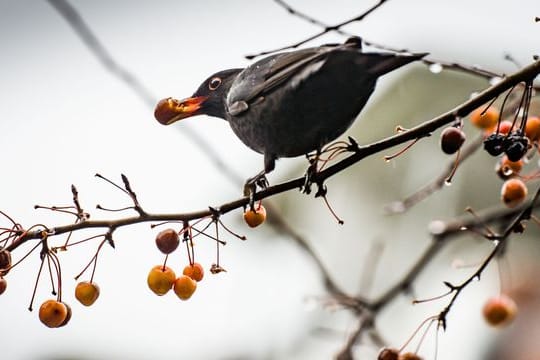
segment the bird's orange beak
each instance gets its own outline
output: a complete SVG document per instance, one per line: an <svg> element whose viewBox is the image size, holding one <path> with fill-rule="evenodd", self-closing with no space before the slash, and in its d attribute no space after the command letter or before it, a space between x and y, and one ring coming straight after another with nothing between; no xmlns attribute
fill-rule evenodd
<svg viewBox="0 0 540 360"><path fill-rule="evenodd" d="M154 113L154 115L157 121L164 125L168 125L185 118L199 114L199 111L207 97L203 96L198 96L185 99L181 101L170 97L160 100L156 106Z"/></svg>

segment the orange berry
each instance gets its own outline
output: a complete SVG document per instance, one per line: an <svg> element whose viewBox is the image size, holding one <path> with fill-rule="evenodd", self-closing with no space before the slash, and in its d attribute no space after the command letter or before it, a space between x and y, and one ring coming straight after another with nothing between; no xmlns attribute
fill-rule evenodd
<svg viewBox="0 0 540 360"><path fill-rule="evenodd" d="M398 360L399 355L399 351L397 349L387 348L383 348L378 355L377 360Z"/></svg>
<svg viewBox="0 0 540 360"><path fill-rule="evenodd" d="M536 141L540 139L540 118L535 116L532 116L527 119L525 130L525 134L529 139L531 141Z"/></svg>
<svg viewBox="0 0 540 360"><path fill-rule="evenodd" d="M503 179L507 179L511 177L520 173L524 165L524 161L521 159L517 161L510 161L507 156L508 155L503 155L500 161L496 165L495 169L497 174Z"/></svg>
<svg viewBox="0 0 540 360"><path fill-rule="evenodd" d="M92 282L83 281L78 283L75 289L75 296L78 301L82 304L86 306L90 306L96 301L99 296L100 292L99 286Z"/></svg>
<svg viewBox="0 0 540 360"><path fill-rule="evenodd" d="M160 296L165 295L172 287L175 281L176 277L174 271L170 268L166 266L160 265L155 265L151 270L148 275L147 280L148 285L151 290L156 294Z"/></svg>
<svg viewBox="0 0 540 360"><path fill-rule="evenodd" d="M521 179L516 178L511 178L504 183L501 190L501 198L503 202L506 206L511 208L515 207L524 201L526 197L528 192L527 188L525 184Z"/></svg>
<svg viewBox="0 0 540 360"><path fill-rule="evenodd" d="M7 280L5 278L1 277L0 278L0 295L4 293L6 291L7 287Z"/></svg>
<svg viewBox="0 0 540 360"><path fill-rule="evenodd" d="M509 324L515 318L517 311L517 306L513 299L508 296L502 293L501 295L490 298L486 303L483 308L483 315L487 323L492 326L504 326Z"/></svg>
<svg viewBox="0 0 540 360"><path fill-rule="evenodd" d="M179 243L179 237L177 232L173 229L167 229L162 231L157 235L156 240L156 244L159 250L165 254L169 254L173 252L178 247Z"/></svg>
<svg viewBox="0 0 540 360"><path fill-rule="evenodd" d="M264 222L266 218L266 210L262 204L259 204L259 206L256 206L254 210L250 209L247 209L243 214L245 222L251 227L253 228L258 226Z"/></svg>
<svg viewBox="0 0 540 360"><path fill-rule="evenodd" d="M71 308L67 303L63 302L61 303L66 307L67 313L66 317L64 320L58 327L62 327L66 325L70 320L72 316L72 312Z"/></svg>
<svg viewBox="0 0 540 360"><path fill-rule="evenodd" d="M42 323L48 327L52 328L56 328L64 325L68 316L68 309L65 304L54 299L46 300L40 307L39 312L39 318Z"/></svg>
<svg viewBox="0 0 540 360"><path fill-rule="evenodd" d="M416 354L411 352L407 352L400 355L398 359L401 360L423 360L421 359L423 358Z"/></svg>
<svg viewBox="0 0 540 360"><path fill-rule="evenodd" d="M486 110L482 107L475 110L471 113L470 118L471 123L478 128L486 130L494 128L498 122L499 116L499 110L492 106Z"/></svg>
<svg viewBox="0 0 540 360"><path fill-rule="evenodd" d="M178 277L174 283L174 291L178 297L182 300L188 300L192 295L195 291L197 287L197 282L188 276L184 275Z"/></svg>
<svg viewBox="0 0 540 360"><path fill-rule="evenodd" d="M202 280L204 276L204 270L201 264L194 262L193 265L187 265L183 270L183 275L189 276L189 277L198 282Z"/></svg>

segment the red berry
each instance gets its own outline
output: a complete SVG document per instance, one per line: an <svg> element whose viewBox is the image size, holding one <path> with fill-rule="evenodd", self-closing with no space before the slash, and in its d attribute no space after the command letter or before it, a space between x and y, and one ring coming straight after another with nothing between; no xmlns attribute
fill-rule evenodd
<svg viewBox="0 0 540 360"><path fill-rule="evenodd" d="M505 120L501 122L499 126L499 133L505 135L509 134L512 127L512 122L507 120ZM496 131L496 128L495 129Z"/></svg>
<svg viewBox="0 0 540 360"><path fill-rule="evenodd" d="M466 139L465 133L462 130L455 127L448 127L443 130L441 134L440 141L441 148L444 153L449 154L453 154L458 151Z"/></svg>
<svg viewBox="0 0 540 360"><path fill-rule="evenodd" d="M167 229L162 231L157 235L156 240L156 244L159 250L165 254L169 254L173 252L178 247L179 243L179 237L177 232L173 229Z"/></svg>
<svg viewBox="0 0 540 360"><path fill-rule="evenodd" d="M183 275L189 276L189 277L198 282L202 280L204 276L204 270L201 264L194 262L193 265L188 265L184 268L183 273Z"/></svg>
<svg viewBox="0 0 540 360"><path fill-rule="evenodd" d="M486 303L483 308L483 315L487 323L492 326L503 326L507 325L515 318L517 311L517 306L513 300L507 295L501 294L501 295L490 298Z"/></svg>
<svg viewBox="0 0 540 360"><path fill-rule="evenodd" d="M254 210L248 209L244 212L244 219L245 221L248 225L249 226L253 228L258 226L264 222L266 218L266 210L262 204L259 204L259 206L256 206Z"/></svg>
<svg viewBox="0 0 540 360"><path fill-rule="evenodd" d="M515 207L524 201L526 197L528 192L527 188L525 184L521 179L516 178L512 178L504 182L501 191L501 198L503 202L506 206L511 208Z"/></svg>

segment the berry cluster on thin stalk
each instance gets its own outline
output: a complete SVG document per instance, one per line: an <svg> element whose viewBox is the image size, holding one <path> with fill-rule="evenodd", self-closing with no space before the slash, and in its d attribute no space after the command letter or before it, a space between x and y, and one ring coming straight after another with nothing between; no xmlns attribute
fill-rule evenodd
<svg viewBox="0 0 540 360"><path fill-rule="evenodd" d="M26 229L4 212L0 214L11 225L0 229L0 295L7 290L7 274L34 253L37 249L41 249L38 254L41 259L29 307L31 312L38 292L38 285L45 268L48 273L54 299L45 300L40 306L39 318L46 327L57 328L66 325L71 318L72 309L63 299L63 291L60 253L67 253L71 247L85 243L97 241L96 251L80 272L74 277L77 280L90 270L89 280L79 281L74 290L74 296L83 306L91 306L99 299L100 288L94 279L100 254L107 244L114 249L113 233L120 227L143 222L162 221L152 227L175 223L181 223L181 230L169 228L161 231L157 234L155 241L157 249L165 255L163 263L152 268L147 276L147 283L150 289L158 295L165 295L171 288L181 300L188 300L196 290L197 284L204 278L204 267L195 260L194 239L201 235L216 242L216 262L210 265L209 271L214 275L225 271L220 262L220 248L227 243L219 238L218 229L222 228L238 239L245 240L244 236L237 235L224 225L220 218L221 212L213 208L206 212L189 216L182 214L151 214L143 210L126 176L122 175L123 187L99 174L95 174L97 178L102 179L130 197L133 205L118 209L110 209L98 204L96 209L108 212L134 211L138 215L114 220L90 220L90 214L82 209L79 199L79 194L75 186L71 186L73 205L67 206L46 206L36 205L34 208L72 215L76 218L72 224L51 228L41 224L36 224ZM181 236L186 249L188 262L183 269L181 276L177 277L172 269L167 264L168 256L178 250ZM12 252L30 239L37 239L36 244L14 263L12 260ZM78 240L74 240L72 235L80 229L103 228L105 232ZM63 234L67 235L60 245L54 246L50 244L52 238ZM265 221L258 216L264 212L264 207L259 203L257 225ZM215 228L215 235L210 235L207 230L213 224ZM245 220L250 226L254 226L252 221Z"/></svg>

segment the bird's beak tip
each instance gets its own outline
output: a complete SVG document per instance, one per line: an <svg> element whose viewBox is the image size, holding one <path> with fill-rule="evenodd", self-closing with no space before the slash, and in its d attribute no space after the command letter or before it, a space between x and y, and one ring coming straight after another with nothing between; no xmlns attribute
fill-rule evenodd
<svg viewBox="0 0 540 360"><path fill-rule="evenodd" d="M170 97L160 100L156 106L154 113L156 120L163 125L168 125L185 118L199 114L199 111L207 97L200 96L198 97L193 97L182 100L178 100Z"/></svg>

